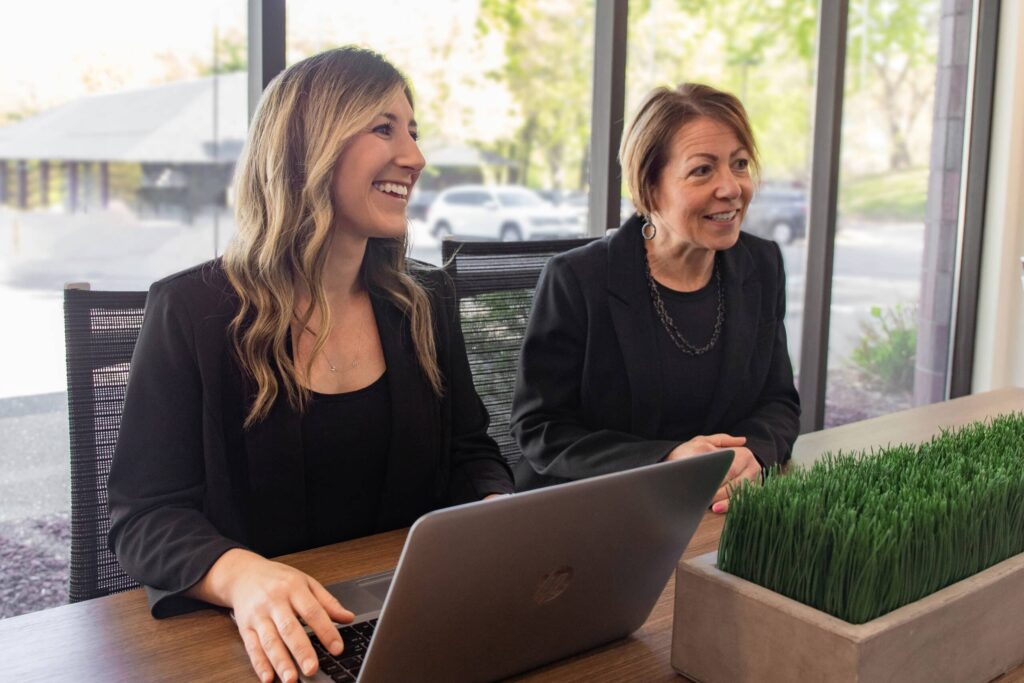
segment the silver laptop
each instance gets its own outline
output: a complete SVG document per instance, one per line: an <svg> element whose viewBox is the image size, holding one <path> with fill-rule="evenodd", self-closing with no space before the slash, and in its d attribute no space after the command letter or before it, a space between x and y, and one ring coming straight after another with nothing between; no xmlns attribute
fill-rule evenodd
<svg viewBox="0 0 1024 683"><path fill-rule="evenodd" d="M428 513L412 525L396 570L326 587L349 609L358 614L353 625L341 628L347 651L333 660L316 641L321 663L315 681L441 681L452 682L488 681L515 674L626 636L642 625L657 601L731 463L734 452L725 450L527 492L493 501L472 503Z"/></svg>

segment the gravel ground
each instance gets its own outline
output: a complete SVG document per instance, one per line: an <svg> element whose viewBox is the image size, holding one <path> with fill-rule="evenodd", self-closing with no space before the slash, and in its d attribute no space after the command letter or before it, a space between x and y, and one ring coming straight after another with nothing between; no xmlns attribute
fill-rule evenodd
<svg viewBox="0 0 1024 683"><path fill-rule="evenodd" d="M0 619L65 604L68 598L68 577L70 534L69 518L65 513L0 523Z"/></svg>

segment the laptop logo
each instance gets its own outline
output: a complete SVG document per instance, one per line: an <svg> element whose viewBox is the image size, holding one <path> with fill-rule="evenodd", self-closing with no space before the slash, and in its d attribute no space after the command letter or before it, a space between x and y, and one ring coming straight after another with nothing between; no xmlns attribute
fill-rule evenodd
<svg viewBox="0 0 1024 683"><path fill-rule="evenodd" d="M574 577L573 569L569 566L561 566L543 576L540 581L536 589L533 597L536 604L541 605L551 602L565 592Z"/></svg>

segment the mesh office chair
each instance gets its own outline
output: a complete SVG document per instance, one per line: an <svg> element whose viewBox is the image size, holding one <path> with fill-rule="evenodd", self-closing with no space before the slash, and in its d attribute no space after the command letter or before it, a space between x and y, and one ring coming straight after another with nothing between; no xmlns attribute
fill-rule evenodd
<svg viewBox="0 0 1024 683"><path fill-rule="evenodd" d="M475 386L491 418L489 434L498 444L505 459L511 467L521 458L521 451L510 433L509 417L519 357L539 275L550 257L590 242L593 238L515 242L465 242L448 239L442 242L442 255L446 270L454 280L469 363Z"/></svg>
<svg viewBox="0 0 1024 683"><path fill-rule="evenodd" d="M107 492L107 480L120 425L131 357L141 328L147 292L88 291L88 285L69 285L64 291L64 304L70 438L71 532L69 600L75 602L136 588L139 584L127 575L107 547L107 536L110 526Z"/></svg>

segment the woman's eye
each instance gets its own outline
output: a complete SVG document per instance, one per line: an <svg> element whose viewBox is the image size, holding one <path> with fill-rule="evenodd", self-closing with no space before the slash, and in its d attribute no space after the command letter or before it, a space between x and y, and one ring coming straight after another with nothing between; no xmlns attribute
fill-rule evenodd
<svg viewBox="0 0 1024 683"><path fill-rule="evenodd" d="M378 126L373 129L373 132L383 135L390 136L393 131L393 125L390 123L386 123Z"/></svg>
<svg viewBox="0 0 1024 683"><path fill-rule="evenodd" d="M744 158L739 158L734 163L734 168L738 170L747 170L749 167L749 160Z"/></svg>
<svg viewBox="0 0 1024 683"><path fill-rule="evenodd" d="M711 170L711 165L702 165L695 168L691 171L691 175L702 177L710 174Z"/></svg>
<svg viewBox="0 0 1024 683"><path fill-rule="evenodd" d="M410 135L413 141L419 141L420 136L419 135L418 131L410 131Z"/></svg>

